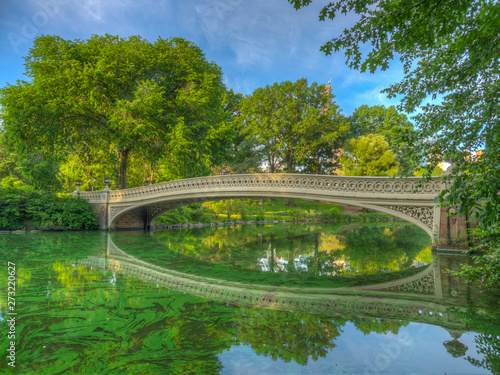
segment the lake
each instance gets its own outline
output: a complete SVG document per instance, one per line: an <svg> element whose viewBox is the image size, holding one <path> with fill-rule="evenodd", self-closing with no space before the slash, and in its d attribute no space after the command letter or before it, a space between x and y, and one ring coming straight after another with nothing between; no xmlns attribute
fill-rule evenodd
<svg viewBox="0 0 500 375"><path fill-rule="evenodd" d="M0 296L3 339L0 346L4 356L0 365L1 374L276 374L500 374L500 319L498 297L481 291L445 273L471 261L468 256L458 253L432 253L430 239L420 228L401 222L355 224L296 224L252 225L130 232L57 232L0 235L0 251L4 262L0 275L5 292ZM15 278L15 293L7 297L9 276ZM14 362L8 358L12 340L14 344ZM7 339L13 331L16 339Z"/></svg>

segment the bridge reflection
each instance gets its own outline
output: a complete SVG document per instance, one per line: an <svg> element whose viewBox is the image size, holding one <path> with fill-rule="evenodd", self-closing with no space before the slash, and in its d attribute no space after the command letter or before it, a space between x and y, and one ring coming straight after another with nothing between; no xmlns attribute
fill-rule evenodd
<svg viewBox="0 0 500 375"><path fill-rule="evenodd" d="M300 288L257 285L203 277L167 269L141 260L124 252L114 242L108 233L106 253L102 256L93 256L77 261L75 265L82 265L137 278L143 281L211 300L241 306L255 306L265 308L292 311L303 311L320 315L345 314L370 317L407 320L415 322L439 325L445 328L462 330L466 327L462 322L454 320L449 312L450 308L465 310L467 303L476 292L459 279L448 275L445 269L455 269L460 265L456 255L435 253L433 262L414 275L389 282L364 286L333 288Z"/></svg>

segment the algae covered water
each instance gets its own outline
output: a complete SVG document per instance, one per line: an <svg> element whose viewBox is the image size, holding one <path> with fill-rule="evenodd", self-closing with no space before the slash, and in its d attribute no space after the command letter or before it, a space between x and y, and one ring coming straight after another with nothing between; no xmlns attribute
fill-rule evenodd
<svg viewBox="0 0 500 375"><path fill-rule="evenodd" d="M484 374L499 373L500 323L496 298L482 293L447 275L445 269L454 269L469 258L460 254L432 254L428 236L417 227L403 223L375 223L359 226L321 224L249 226L144 232L73 232L0 235L0 251L5 263L0 272L5 291L1 298L2 353L7 353L11 342L7 337L12 325L7 290L10 273L7 261L15 265L15 367L9 366L8 353L1 361L0 372L16 374L312 374L358 374L413 373Z"/></svg>

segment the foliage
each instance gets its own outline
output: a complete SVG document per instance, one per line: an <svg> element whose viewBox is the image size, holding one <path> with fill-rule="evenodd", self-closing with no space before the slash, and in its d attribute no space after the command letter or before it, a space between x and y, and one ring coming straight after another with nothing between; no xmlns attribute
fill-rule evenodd
<svg viewBox="0 0 500 375"><path fill-rule="evenodd" d="M477 245L467 250L472 253L473 265L463 265L459 271L450 272L452 275L461 277L469 282L478 284L487 289L500 287L500 225L497 225L487 230L478 227L473 229L471 233L472 239Z"/></svg>
<svg viewBox="0 0 500 375"><path fill-rule="evenodd" d="M354 176L392 176L396 174L400 163L396 161L396 155L390 150L389 145L382 135L369 134L366 136L361 136L355 139L351 139L345 149L345 153L341 157L341 163L345 175Z"/></svg>
<svg viewBox="0 0 500 375"><path fill-rule="evenodd" d="M307 79L300 79L295 82L287 81L256 89L252 94L243 98L241 105L241 122L242 132L251 138L255 138L265 151L270 173L282 170L294 173L300 167L311 163L310 159L318 160L318 152L320 148L330 153L336 140L348 130L348 126L337 105L330 102L334 95L326 93L325 86L314 83L308 85Z"/></svg>
<svg viewBox="0 0 500 375"><path fill-rule="evenodd" d="M431 176L441 176L445 171L438 165L436 165L431 172ZM422 167L420 168L418 168L414 173L415 176L420 177L429 172L424 168Z"/></svg>
<svg viewBox="0 0 500 375"><path fill-rule="evenodd" d="M299 199L296 200L297 207L293 208L287 208L285 199L278 199L273 200L269 199L262 199L262 209L259 200L242 199L211 201L200 204L196 204L172 209L164 213L155 219L154 223L157 225L165 225L185 223L204 223L217 222L234 219L255 221L270 220L279 220L320 219L344 221L357 221L366 222L381 219L390 219L394 217L384 213L374 212L362 213L355 215L344 214L343 207L326 203L307 201Z"/></svg>
<svg viewBox="0 0 500 375"><path fill-rule="evenodd" d="M21 179L22 175L15 161L14 156L11 152L10 153L4 143L4 135L0 133L0 181L7 177L11 177L15 179Z"/></svg>
<svg viewBox="0 0 500 375"><path fill-rule="evenodd" d="M206 210L200 209L200 203L195 205L185 206L176 208L168 211L155 219L155 224L160 225L166 225L184 223L208 223L212 222L212 217L211 213Z"/></svg>
<svg viewBox="0 0 500 375"><path fill-rule="evenodd" d="M7 178L2 181L0 188L0 229L4 230L33 229L61 229L65 230L84 229L98 229L99 225L94 213L91 209L88 201L81 199L68 196L64 197L60 197L46 193L40 193L36 191L31 187L23 184L20 182Z"/></svg>
<svg viewBox="0 0 500 375"><path fill-rule="evenodd" d="M26 58L26 75L31 79L0 89L3 126L9 146L19 153L42 153L49 156L58 155L62 158L70 154L77 155L82 163L88 163L88 171L94 175L93 163L107 162L111 150L118 161L118 180L121 187L126 188L126 174L131 154L146 158L150 164L167 157L164 166L169 172L167 177L180 178L209 173L211 164L222 160L231 133L232 125L223 109L223 102L226 91L222 82L222 74L218 66L207 61L201 50L191 42L179 38L165 39L160 38L153 44L137 36L132 36L126 39L110 35L94 36L87 40L65 40L57 36L42 36L35 39L33 47Z"/></svg>
<svg viewBox="0 0 500 375"><path fill-rule="evenodd" d="M354 110L353 114L346 119L350 123L349 138L356 138L360 136L365 136L369 134L379 134L384 136L385 140L391 144L399 139L401 133L407 131L413 131L413 126L405 114L398 112L395 106L386 107L382 105L369 106L364 104Z"/></svg>
<svg viewBox="0 0 500 375"><path fill-rule="evenodd" d="M363 105L354 110L353 114L346 119L350 124L349 138L355 138L372 134L382 135L389 144L390 149L396 154L400 167L399 173L404 173L412 170L412 162L408 159L406 151L409 145L402 137L403 134L413 132L413 125L408 119L406 115L398 111L395 106L386 107L382 105L371 106Z"/></svg>
<svg viewBox="0 0 500 375"><path fill-rule="evenodd" d="M242 94L235 94L233 90L229 90L226 95L226 99L224 103L224 109L228 116L228 121L235 123L231 147L228 149L228 153L222 165L219 165L211 170L215 174L223 173L230 174L258 173L262 171L261 167L263 163L265 155L265 151L256 138L246 135L241 127L241 122L236 118L240 115L241 109L241 102L243 98Z"/></svg>

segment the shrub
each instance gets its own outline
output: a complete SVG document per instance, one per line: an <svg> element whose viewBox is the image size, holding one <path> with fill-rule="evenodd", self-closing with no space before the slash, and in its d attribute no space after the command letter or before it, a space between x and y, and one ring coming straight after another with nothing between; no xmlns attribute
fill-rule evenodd
<svg viewBox="0 0 500 375"><path fill-rule="evenodd" d="M341 208L337 207L332 207L331 209L322 213L321 217L326 219L331 220L335 219L340 220L344 219L346 216L343 212Z"/></svg>
<svg viewBox="0 0 500 375"><path fill-rule="evenodd" d="M73 229L98 229L99 225L95 213L91 210L91 206L86 200L69 196L61 197L52 194L36 192L30 187L10 183L11 181L4 182L5 178L0 185L0 229L9 230L26 229L27 223L32 222L33 229L53 229L57 228L66 230Z"/></svg>

